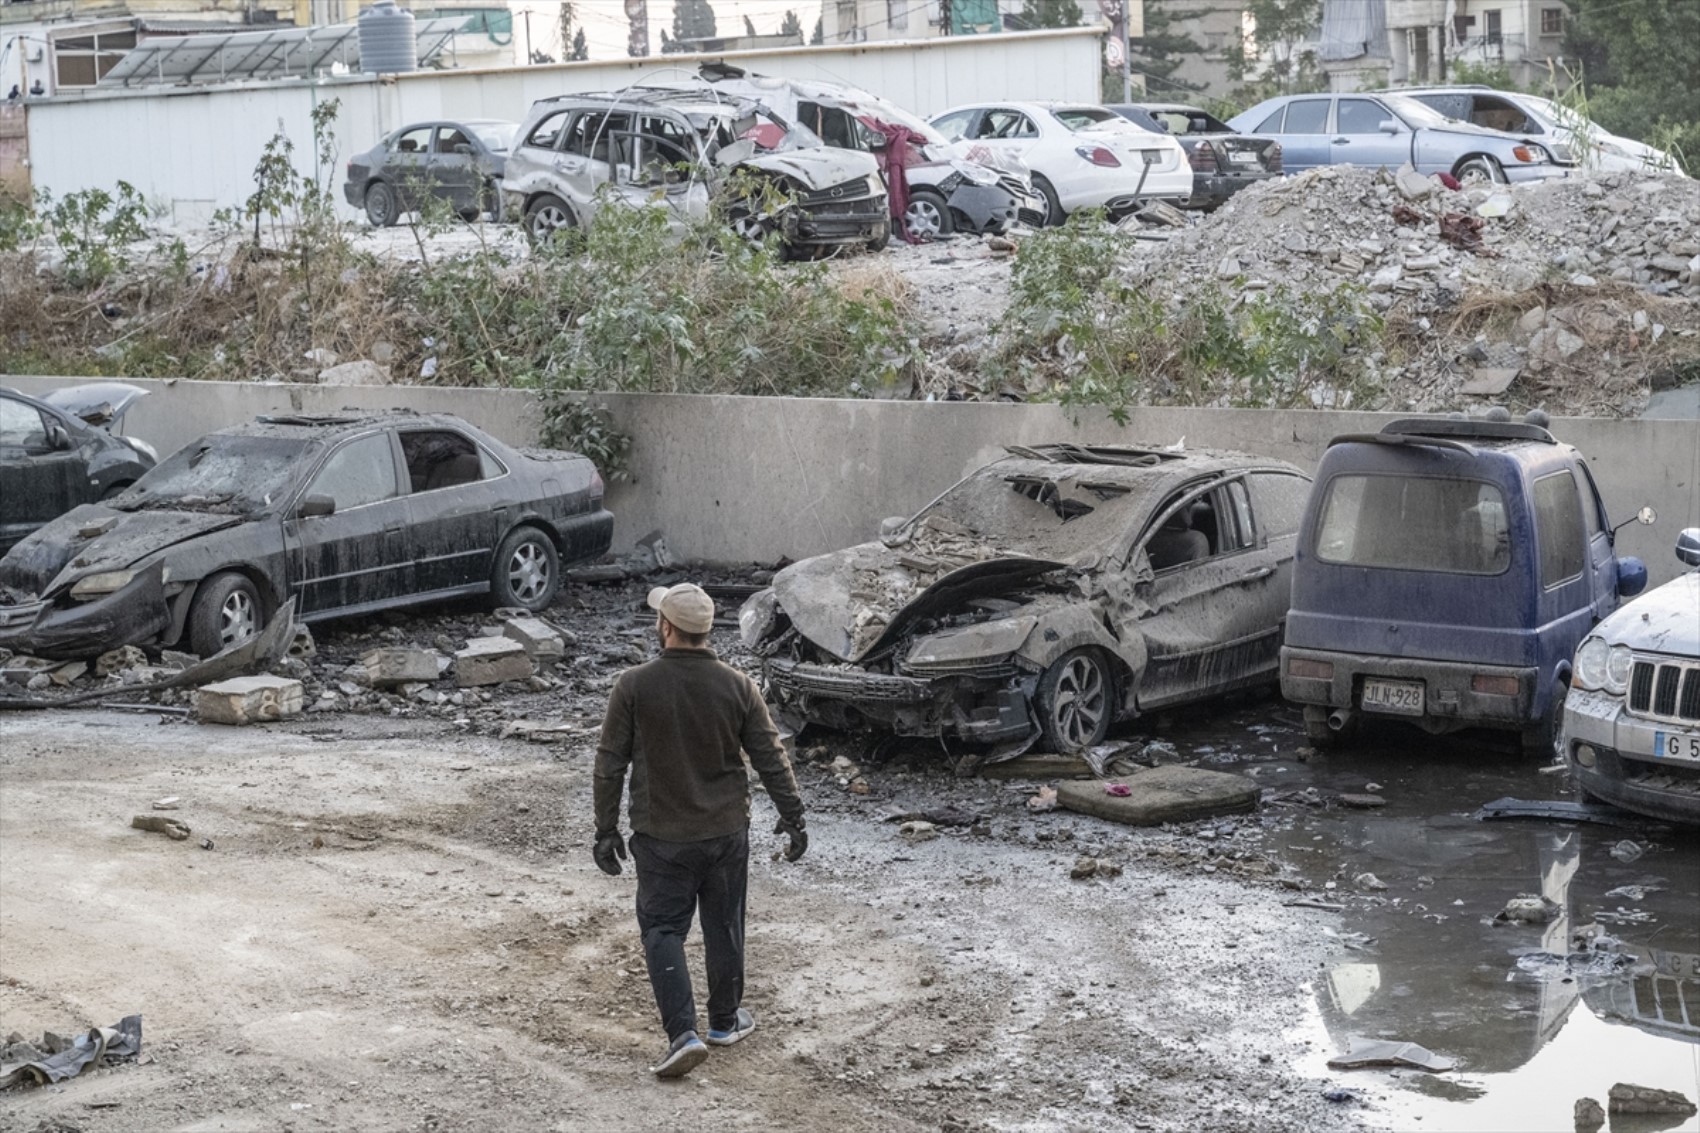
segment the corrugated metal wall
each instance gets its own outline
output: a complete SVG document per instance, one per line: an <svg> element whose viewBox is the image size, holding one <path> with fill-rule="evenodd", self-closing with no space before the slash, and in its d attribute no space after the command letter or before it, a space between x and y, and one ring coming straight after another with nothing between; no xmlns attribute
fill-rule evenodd
<svg viewBox="0 0 1700 1133"><path fill-rule="evenodd" d="M426 72L383 79L357 75L313 84L294 82L197 90L146 89L40 101L30 106L28 140L34 185L56 195L128 181L182 224L202 222L218 207L239 205L253 190L252 170L269 138L282 131L294 142L297 169L312 173L311 110L318 101L339 98L339 161L368 148L386 131L413 121L447 117L523 118L535 98L576 91L615 89L641 81L673 81L692 74L701 57L669 57L482 71ZM1098 100L1101 38L1096 28L1044 32L929 40L922 43L771 50L713 56L760 73L847 82L874 91L924 116L958 104L999 99ZM334 171L340 203L341 167Z"/></svg>

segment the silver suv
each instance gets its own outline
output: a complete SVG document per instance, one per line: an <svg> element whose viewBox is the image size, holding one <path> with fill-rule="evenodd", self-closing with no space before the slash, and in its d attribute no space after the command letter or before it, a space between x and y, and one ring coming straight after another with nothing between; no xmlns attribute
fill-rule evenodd
<svg viewBox="0 0 1700 1133"><path fill-rule="evenodd" d="M603 202L611 200L639 207L662 201L679 220L708 216L712 202L721 202L738 231L756 240L776 234L788 253L850 244L882 249L890 238L890 221L885 188L873 155L827 147L806 128L788 123L756 102L701 89L654 86L607 93L565 95L537 101L522 125L506 162L503 196L510 215L521 216L533 237L546 238L563 228L591 223ZM779 194L751 194L752 185L771 184ZM744 194L741 199L721 200L731 193Z"/></svg>

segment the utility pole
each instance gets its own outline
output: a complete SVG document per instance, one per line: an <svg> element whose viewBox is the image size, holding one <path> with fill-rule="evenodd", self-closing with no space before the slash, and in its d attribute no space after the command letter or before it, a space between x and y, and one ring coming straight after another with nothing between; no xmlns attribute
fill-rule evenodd
<svg viewBox="0 0 1700 1133"><path fill-rule="evenodd" d="M1437 28L1437 49L1438 81L1443 84L1446 80L1446 47L1447 29L1444 23Z"/></svg>
<svg viewBox="0 0 1700 1133"><path fill-rule="evenodd" d="M948 36L953 34L953 0L940 0L940 35Z"/></svg>
<svg viewBox="0 0 1700 1133"><path fill-rule="evenodd" d="M525 65L529 66L535 61L532 52L531 30L530 25L531 10L528 6L523 11L525 30L525 46L526 56Z"/></svg>

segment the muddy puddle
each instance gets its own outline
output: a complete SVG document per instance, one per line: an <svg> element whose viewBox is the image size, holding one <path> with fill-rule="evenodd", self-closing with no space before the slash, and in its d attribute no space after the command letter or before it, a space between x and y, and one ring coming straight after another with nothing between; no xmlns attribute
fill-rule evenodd
<svg viewBox="0 0 1700 1133"><path fill-rule="evenodd" d="M1251 775L1278 794L1260 830L1236 830L1304 880L1307 891L1344 908L1304 910L1335 948L1289 1038L1312 1051L1297 1068L1353 1093L1340 1104L1361 1106L1391 1128L1435 1130L1570 1129L1576 1098L1605 1098L1615 1082L1669 1089L1700 1099L1700 839L1694 831L1648 823L1617 827L1533 820L1478 821L1472 815L1480 805L1501 798L1568 799L1569 782L1486 737L1430 737L1396 728L1370 730L1346 750L1299 757L1305 742L1296 711L1268 699L1223 716L1177 716L1163 732L1182 758ZM1442 1075L1411 1069L1330 1070L1326 1061L1365 1039L1413 1042L1458 1064ZM1613 1132L1700 1128L1698 1118L1617 1117ZM1369 792L1386 800L1380 809L1355 810L1313 801ZM1544 898L1532 922L1498 919L1511 899Z"/></svg>

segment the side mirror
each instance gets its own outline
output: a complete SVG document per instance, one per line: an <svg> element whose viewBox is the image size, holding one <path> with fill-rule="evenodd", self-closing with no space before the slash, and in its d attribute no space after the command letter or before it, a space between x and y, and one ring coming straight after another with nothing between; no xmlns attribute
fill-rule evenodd
<svg viewBox="0 0 1700 1133"><path fill-rule="evenodd" d="M1401 132L1401 126L1397 120L1391 118L1380 121L1378 128L1380 131L1391 135L1395 135Z"/></svg>
<svg viewBox="0 0 1700 1133"><path fill-rule="evenodd" d="M296 511L297 518L304 519L332 515L335 511L335 502L332 497L321 495L307 495L301 502Z"/></svg>
<svg viewBox="0 0 1700 1133"><path fill-rule="evenodd" d="M1633 522L1645 525L1653 525L1657 519L1657 512L1651 506L1643 506L1630 520L1626 520L1610 529L1613 536L1619 531Z"/></svg>
<svg viewBox="0 0 1700 1133"><path fill-rule="evenodd" d="M888 136L880 132L870 132L869 137L869 145L872 150L879 151L887 149L889 145L889 140Z"/></svg>
<svg viewBox="0 0 1700 1133"><path fill-rule="evenodd" d="M1689 528L1682 531L1677 541L1675 549L1676 557L1685 564L1691 566L1700 566L1700 528Z"/></svg>
<svg viewBox="0 0 1700 1133"><path fill-rule="evenodd" d="M1620 597L1628 598L1637 595L1645 588L1648 578L1647 568L1640 558L1632 556L1624 556L1617 559L1617 592Z"/></svg>
<svg viewBox="0 0 1700 1133"><path fill-rule="evenodd" d="M46 431L46 437L50 448L54 451L67 451L74 447L73 441L66 429L60 424L56 422L49 422Z"/></svg>

